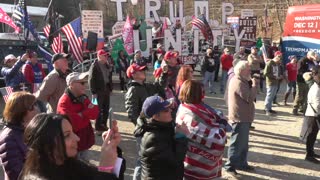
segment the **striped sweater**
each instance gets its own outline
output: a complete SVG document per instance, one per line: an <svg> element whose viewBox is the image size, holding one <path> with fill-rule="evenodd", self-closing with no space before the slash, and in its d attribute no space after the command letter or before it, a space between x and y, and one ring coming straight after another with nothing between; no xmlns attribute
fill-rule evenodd
<svg viewBox="0 0 320 180"><path fill-rule="evenodd" d="M185 122L190 132L190 134L186 137L189 139L188 144L188 149L185 157L184 164L184 177L189 180L189 179L206 180L221 177L222 161L224 149L226 142L227 138L225 128L219 124L220 118L217 114L208 112L192 105L181 104L178 110L176 119L176 123L179 124ZM186 106L190 106L196 109L191 109Z"/></svg>

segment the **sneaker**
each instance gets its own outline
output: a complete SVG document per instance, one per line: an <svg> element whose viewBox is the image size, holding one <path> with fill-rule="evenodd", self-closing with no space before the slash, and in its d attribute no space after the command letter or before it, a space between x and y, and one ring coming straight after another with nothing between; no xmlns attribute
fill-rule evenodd
<svg viewBox="0 0 320 180"><path fill-rule="evenodd" d="M216 94L216 92L212 91L208 92L211 94Z"/></svg>
<svg viewBox="0 0 320 180"><path fill-rule="evenodd" d="M316 164L320 164L320 161L315 158L316 157L311 156L307 156L306 155L305 160Z"/></svg>
<svg viewBox="0 0 320 180"><path fill-rule="evenodd" d="M240 168L236 168L242 171L253 171L255 168L252 166L248 165Z"/></svg>
<svg viewBox="0 0 320 180"><path fill-rule="evenodd" d="M279 106L281 105L277 102L274 102L272 103L278 106Z"/></svg>
<svg viewBox="0 0 320 180"><path fill-rule="evenodd" d="M254 126L250 126L250 130L255 130L255 127Z"/></svg>
<svg viewBox="0 0 320 180"><path fill-rule="evenodd" d="M270 113L276 114L277 112L273 110L269 110Z"/></svg>
<svg viewBox="0 0 320 180"><path fill-rule="evenodd" d="M270 111L266 111L266 115L269 116L273 116L277 114L273 113L269 110Z"/></svg>
<svg viewBox="0 0 320 180"><path fill-rule="evenodd" d="M235 168L228 168L230 169L226 169L226 172L232 176L235 177L239 176L238 175L238 174Z"/></svg>
<svg viewBox="0 0 320 180"><path fill-rule="evenodd" d="M297 109L293 109L292 114L296 116L299 115L298 112L298 110Z"/></svg>

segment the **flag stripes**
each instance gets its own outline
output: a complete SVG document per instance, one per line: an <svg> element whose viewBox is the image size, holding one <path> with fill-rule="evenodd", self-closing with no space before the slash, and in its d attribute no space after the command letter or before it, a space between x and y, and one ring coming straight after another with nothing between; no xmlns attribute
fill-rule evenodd
<svg viewBox="0 0 320 180"><path fill-rule="evenodd" d="M10 87L3 87L5 88L0 88L0 92L2 95L5 102L6 103L11 93L12 94L13 93L13 89Z"/></svg>
<svg viewBox="0 0 320 180"><path fill-rule="evenodd" d="M82 46L81 27L81 20L82 19L78 18L77 19L66 25L61 29L62 31L66 36L67 40L68 40L70 49L72 53L76 60L80 63L83 61L82 52Z"/></svg>
<svg viewBox="0 0 320 180"><path fill-rule="evenodd" d="M63 47L62 38L60 33L59 32L57 36L53 38L53 42L51 46L52 49L54 53L63 53ZM50 31L50 25L48 25L43 28L45 36L49 39L49 36L51 32Z"/></svg>

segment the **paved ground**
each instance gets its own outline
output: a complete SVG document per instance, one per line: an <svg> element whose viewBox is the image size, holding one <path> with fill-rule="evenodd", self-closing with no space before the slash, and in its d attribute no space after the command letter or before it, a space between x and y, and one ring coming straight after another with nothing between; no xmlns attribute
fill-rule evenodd
<svg viewBox="0 0 320 180"><path fill-rule="evenodd" d="M248 158L250 164L256 167L255 171L248 173L239 171L242 175L241 179L288 179L292 180L309 179L320 179L320 165L315 165L311 163L304 161L305 149L305 145L298 138L302 121L302 116L298 117L290 115L291 107L286 107L282 106L273 108L279 112L277 117L266 117L263 111L263 101L266 94L262 93L257 97L256 113L256 117L253 125L257 128L250 133L250 146ZM134 137L132 135L134 128L133 124L128 121L124 106L124 94L117 90L115 90L112 95L111 100L111 107L114 109L115 117L118 121L122 137L122 141L120 146L123 150L127 162L126 179L132 179L132 177L136 155L136 150ZM222 94L218 94L214 95L206 95L205 102L215 108L223 110L226 114L227 107L225 105ZM92 159L90 162L97 165L100 154L101 137L96 137L96 144L92 147L90 151ZM235 179L229 176L223 170L223 179ZM316 152L320 154L319 144L316 144ZM227 156L227 148L226 146L224 158ZM279 101L282 100L282 92L279 97ZM219 84L215 84L216 88ZM218 87L215 91L218 92Z"/></svg>

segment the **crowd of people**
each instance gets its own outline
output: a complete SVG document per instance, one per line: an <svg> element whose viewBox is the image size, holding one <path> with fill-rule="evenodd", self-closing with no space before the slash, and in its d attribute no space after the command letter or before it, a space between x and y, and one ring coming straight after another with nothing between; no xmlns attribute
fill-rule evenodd
<svg viewBox="0 0 320 180"><path fill-rule="evenodd" d="M288 106L288 98L292 91L294 102L292 113L297 116L300 111L304 114L305 118L300 137L306 139L306 160L319 164L319 156L314 151L314 144L319 130L320 94L320 69L316 53L311 51L299 61L296 56L289 56L289 63L284 64L282 53L276 49L266 60L260 55L258 48L252 46L250 55L246 53L245 47L240 47L239 52L232 54L230 48L225 48L221 54L218 47L207 49L204 60L201 64L201 81L194 78L195 64L191 63L183 64L179 59L179 53L171 48L166 52L159 42L156 51L150 53L152 58L143 58L140 50L136 50L130 62L124 51L119 51L119 59L112 59L110 52L103 50L97 51L97 59L92 63L88 72L72 72L68 64L69 54L59 53L52 57L53 70L46 75L42 67L37 61L37 53L29 52L17 58L13 55L6 55L1 73L5 78L6 85L12 88L14 92L9 97L6 103L3 115L5 126L0 135L0 157L6 180L25 179L123 179L126 163L119 145L121 138L116 121L110 118L110 98L113 86L112 74L116 64L120 82L120 90L124 93L125 107L129 119L135 126L134 136L136 140L137 157L133 180L146 179L214 179L222 176L221 169L224 167L228 173L238 176L237 170L251 171L255 168L248 163L249 135L255 116L255 103L258 94L263 92L264 79L266 84L265 113L269 116L274 116L278 113L273 109L273 104L278 104L277 97L282 82L286 81L287 87L283 105ZM224 95L228 110L227 116L217 109L205 103L204 99L207 89L210 94L216 94L214 84L217 79L221 67L220 93ZM95 167L89 164L89 150L95 143L95 133L103 138L99 166ZM227 161L224 165L222 160L227 140L227 132L231 133ZM146 82L146 70L152 69L151 62L153 67L154 82ZM34 85L42 82L39 89L35 90ZM91 124L91 120L95 120L94 129ZM87 89L93 97L88 96ZM107 125L108 118L111 123Z"/></svg>

